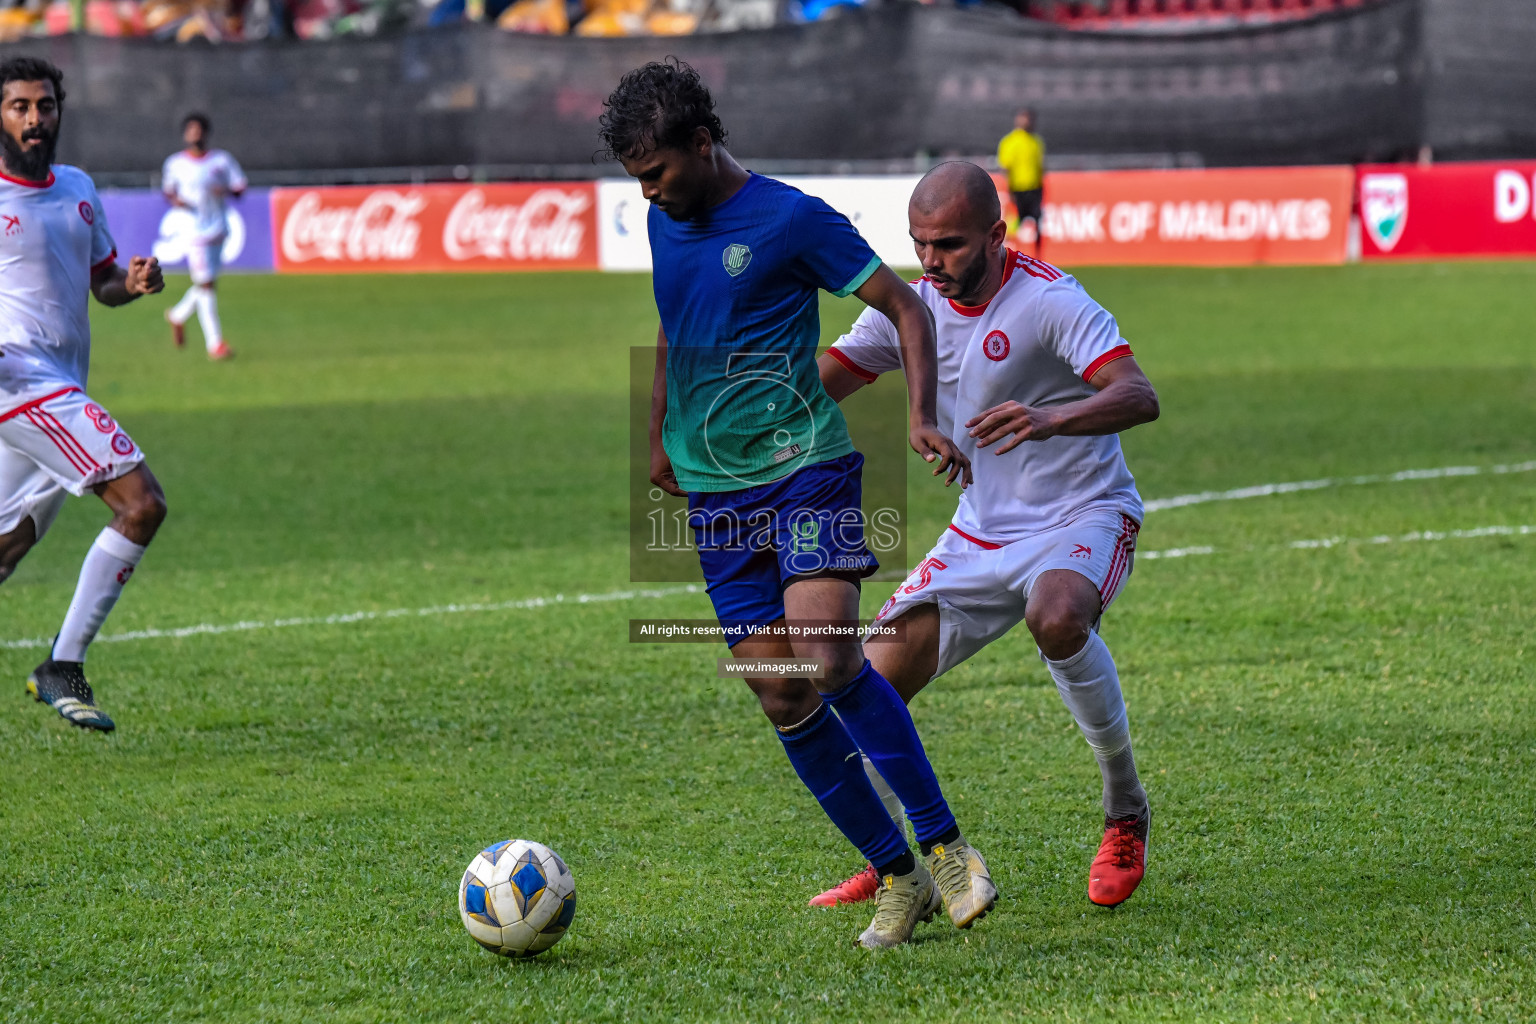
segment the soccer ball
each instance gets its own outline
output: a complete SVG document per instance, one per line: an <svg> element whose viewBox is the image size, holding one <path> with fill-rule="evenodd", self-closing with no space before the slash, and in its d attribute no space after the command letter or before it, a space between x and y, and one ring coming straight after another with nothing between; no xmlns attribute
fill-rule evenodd
<svg viewBox="0 0 1536 1024"><path fill-rule="evenodd" d="M531 957L551 947L564 935L574 917L576 902L573 875L558 855L542 844L522 839L502 841L480 852L469 865L459 887L459 908L462 921L472 937L484 948L507 957Z"/></svg>

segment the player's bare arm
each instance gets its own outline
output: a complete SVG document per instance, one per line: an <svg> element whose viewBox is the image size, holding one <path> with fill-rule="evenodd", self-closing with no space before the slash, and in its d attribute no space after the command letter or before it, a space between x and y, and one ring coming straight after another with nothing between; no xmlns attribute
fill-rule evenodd
<svg viewBox="0 0 1536 1024"><path fill-rule="evenodd" d="M1132 356L1127 355L1104 365L1088 382L1098 391L1090 398L1054 407L1032 407L1009 401L987 410L965 423L971 436L978 438L978 447L986 447L1012 434L1011 439L995 449L994 454L1001 456L1026 441L1042 441L1055 436L1081 436L1114 434L1157 419L1161 411L1155 390Z"/></svg>
<svg viewBox="0 0 1536 1024"><path fill-rule="evenodd" d="M821 355L818 359L818 371L824 389L833 400L840 403L846 398L870 382L854 374L828 352Z"/></svg>
<svg viewBox="0 0 1536 1024"><path fill-rule="evenodd" d="M909 444L927 462L936 463L934 477L946 473L946 487L960 477L963 488L973 482L969 460L938 428L936 408L937 380L937 362L935 330L931 314L906 283L884 264L855 292L858 298L887 317L897 329L903 355L903 364L909 392Z"/></svg>
<svg viewBox="0 0 1536 1024"><path fill-rule="evenodd" d="M662 432L667 410L667 381L666 377L667 339L664 329L658 326L657 339L657 351L649 425L650 481L667 493L679 497L686 497L687 493L680 487L671 463L664 449Z"/></svg>
<svg viewBox="0 0 1536 1024"><path fill-rule="evenodd" d="M91 290L97 301L108 306L121 306L144 295L157 293L163 290L164 286L162 271L156 258L136 256L130 259L126 267L114 262L107 265L96 272L91 279Z"/></svg>

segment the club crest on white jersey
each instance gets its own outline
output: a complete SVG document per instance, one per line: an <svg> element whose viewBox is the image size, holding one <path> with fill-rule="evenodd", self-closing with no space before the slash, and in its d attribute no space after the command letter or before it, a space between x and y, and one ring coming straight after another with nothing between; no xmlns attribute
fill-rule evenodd
<svg viewBox="0 0 1536 1024"><path fill-rule="evenodd" d="M90 347L88 304L92 274L115 259L115 249L95 186L84 172L68 165L55 165L47 181L34 183L0 174L0 413L33 397L66 386L85 387Z"/></svg>
<svg viewBox="0 0 1536 1024"><path fill-rule="evenodd" d="M954 522L966 535L1002 544L1061 525L1087 506L1108 507L1140 523L1144 508L1115 436L1062 436L1026 442L1001 456L993 454L1002 441L981 449L964 425L972 418L1009 400L1029 407L1049 407L1088 398L1097 392L1088 382L1106 363L1131 354L1114 318L1084 291L1075 279L1049 264L1007 249L1002 288L987 305L966 308L945 298L925 279L912 285L934 316L937 332L939 426L972 461L975 482L961 495ZM901 367L901 349L894 325L875 309L867 309L832 349L833 357L865 380Z"/></svg>

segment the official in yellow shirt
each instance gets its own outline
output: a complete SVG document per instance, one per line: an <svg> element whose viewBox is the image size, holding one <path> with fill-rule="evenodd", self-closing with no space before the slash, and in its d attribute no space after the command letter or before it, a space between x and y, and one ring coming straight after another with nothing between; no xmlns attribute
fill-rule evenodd
<svg viewBox="0 0 1536 1024"><path fill-rule="evenodd" d="M1034 116L1032 110L1024 109L1015 114L1014 129L1000 140L997 157L998 163L1007 176L1008 188L1016 209L1019 231L1027 219L1032 222L1034 229L1034 246L1037 256L1040 250L1040 221L1042 206L1045 145L1033 131Z"/></svg>

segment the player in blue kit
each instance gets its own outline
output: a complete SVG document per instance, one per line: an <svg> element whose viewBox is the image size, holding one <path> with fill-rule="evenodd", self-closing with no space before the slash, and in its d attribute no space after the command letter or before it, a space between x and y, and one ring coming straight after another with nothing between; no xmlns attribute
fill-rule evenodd
<svg viewBox="0 0 1536 1024"><path fill-rule="evenodd" d="M910 287L881 262L844 216L792 187L744 170L729 153L711 95L691 66L669 58L627 73L607 101L600 128L606 149L640 183L646 200L660 328L651 420L651 480L674 495L687 496L708 592L735 658L813 658L821 664L821 679L747 678L796 771L837 827L864 855L880 877L875 918L859 939L869 949L898 945L943 905L956 926L968 927L995 905L996 893L983 859L960 834L903 701L864 656L856 630L833 631L858 621L859 583L878 568L864 541L860 475L864 458L854 450L840 411L821 386L816 361L819 290L856 295L897 325L909 391L909 443L951 483L970 467L936 421L936 348L931 317ZM915 859L863 770L861 749L902 800L924 857Z"/></svg>

